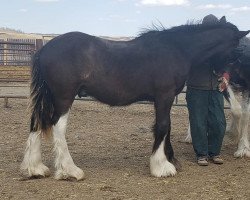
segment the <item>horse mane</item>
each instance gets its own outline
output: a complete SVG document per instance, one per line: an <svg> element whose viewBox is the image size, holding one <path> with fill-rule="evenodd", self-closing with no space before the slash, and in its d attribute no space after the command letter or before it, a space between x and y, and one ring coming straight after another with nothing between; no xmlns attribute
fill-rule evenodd
<svg viewBox="0 0 250 200"><path fill-rule="evenodd" d="M152 27L142 29L144 30L140 32L137 38L139 38L149 36L156 35L160 33L167 33L165 32L172 33L181 33L179 32L185 33L189 33L195 31L203 31L205 30L218 28L225 27L225 28L228 27L229 28L238 30L238 28L234 25L229 22L224 23L208 24L202 24L201 21L188 21L186 24L169 28L170 29L166 29L160 22L160 25L152 24Z"/></svg>

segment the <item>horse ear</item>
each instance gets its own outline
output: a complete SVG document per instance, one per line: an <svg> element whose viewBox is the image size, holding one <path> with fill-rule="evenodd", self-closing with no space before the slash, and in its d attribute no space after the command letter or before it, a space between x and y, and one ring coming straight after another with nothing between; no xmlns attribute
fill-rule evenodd
<svg viewBox="0 0 250 200"><path fill-rule="evenodd" d="M240 39L247 35L250 31L250 30L246 31L239 31L238 34L238 38Z"/></svg>
<svg viewBox="0 0 250 200"><path fill-rule="evenodd" d="M220 17L222 18L218 21L221 23L227 23L226 18L224 15L223 17Z"/></svg>

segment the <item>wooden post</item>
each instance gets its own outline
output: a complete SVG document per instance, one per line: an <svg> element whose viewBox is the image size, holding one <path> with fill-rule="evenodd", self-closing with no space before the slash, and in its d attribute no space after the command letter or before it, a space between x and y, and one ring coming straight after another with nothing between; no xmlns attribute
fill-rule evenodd
<svg viewBox="0 0 250 200"><path fill-rule="evenodd" d="M9 108L8 101L8 97L4 97L4 106L5 108Z"/></svg>

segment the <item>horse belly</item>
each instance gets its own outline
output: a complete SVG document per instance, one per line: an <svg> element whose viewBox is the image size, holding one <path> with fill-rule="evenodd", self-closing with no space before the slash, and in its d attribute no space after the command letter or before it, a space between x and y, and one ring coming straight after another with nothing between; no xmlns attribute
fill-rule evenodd
<svg viewBox="0 0 250 200"><path fill-rule="evenodd" d="M131 104L133 101L134 103L135 96L129 94L124 92L125 91L113 90L105 90L104 88L100 88L100 90L92 90L88 92L86 92L101 102L107 104L111 106L121 106Z"/></svg>
<svg viewBox="0 0 250 200"><path fill-rule="evenodd" d="M147 87L140 88L138 85L134 84L125 84L125 85L120 82L116 81L112 81L108 80L110 81L100 81L86 85L86 93L95 98L101 102L105 103L112 106L119 106L128 105L137 101L143 98L145 99L150 96L146 91L145 88Z"/></svg>

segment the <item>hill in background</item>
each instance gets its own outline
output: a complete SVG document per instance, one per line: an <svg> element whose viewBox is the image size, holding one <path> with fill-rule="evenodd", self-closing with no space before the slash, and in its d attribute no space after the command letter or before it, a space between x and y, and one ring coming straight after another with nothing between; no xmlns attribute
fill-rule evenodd
<svg viewBox="0 0 250 200"><path fill-rule="evenodd" d="M17 39L44 39L49 40L53 38L54 37L58 36L60 34L49 34L31 33L24 33L23 31L19 30L12 29L10 28L0 27L0 39L14 38ZM121 41L124 41L129 40L134 38L132 37L119 37L103 36L99 36L105 39Z"/></svg>
<svg viewBox="0 0 250 200"><path fill-rule="evenodd" d="M9 38L14 39L50 39L58 35L59 34L47 34L31 33L24 33L23 31L19 30L12 29L10 28L0 27L0 39L5 39Z"/></svg>
<svg viewBox="0 0 250 200"><path fill-rule="evenodd" d="M10 28L6 27L0 27L0 32L4 32L8 33L6 32L11 33L23 33L23 31Z"/></svg>

